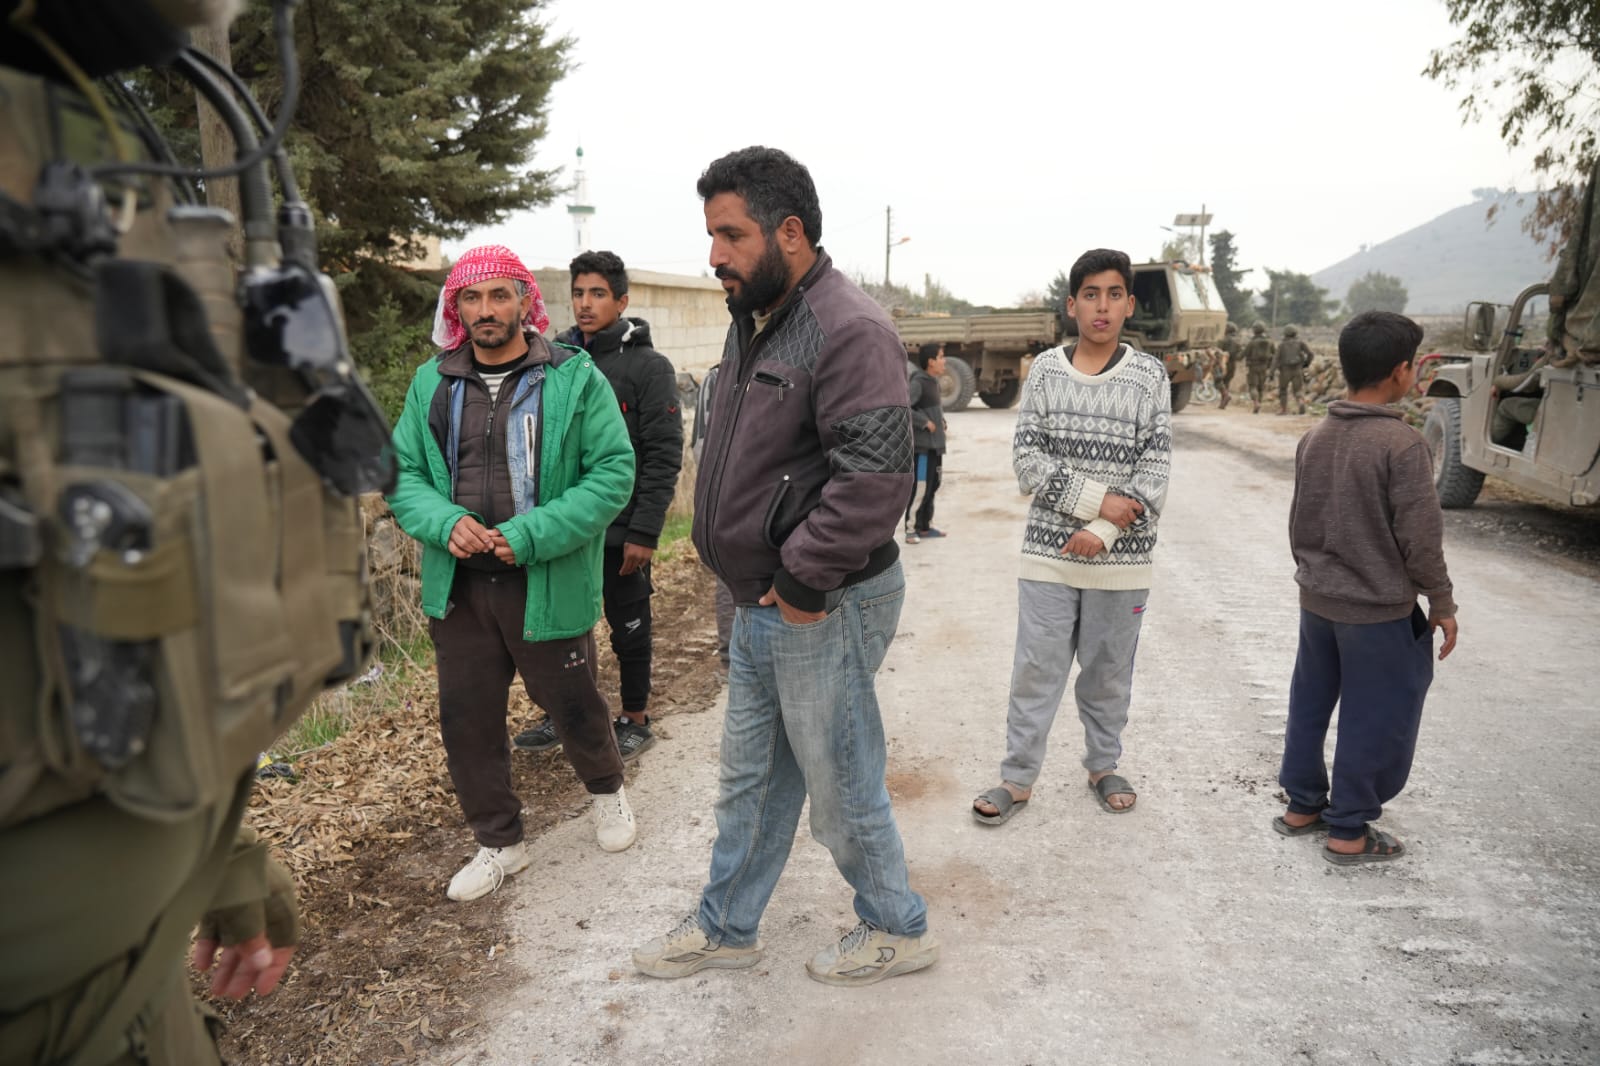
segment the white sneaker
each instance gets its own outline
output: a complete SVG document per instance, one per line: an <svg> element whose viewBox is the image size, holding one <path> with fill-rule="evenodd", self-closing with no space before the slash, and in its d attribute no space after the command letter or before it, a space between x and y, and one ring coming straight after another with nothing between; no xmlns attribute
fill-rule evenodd
<svg viewBox="0 0 1600 1066"><path fill-rule="evenodd" d="M447 892L449 898L456 901L468 901L477 899L498 889L505 878L525 869L532 861L525 841L499 848L480 847L476 856L451 879Z"/></svg>
<svg viewBox="0 0 1600 1066"><path fill-rule="evenodd" d="M637 831L634 816L627 802L624 788L620 787L615 794L594 795L592 803L598 842L602 849L608 852L619 852L631 846L636 841Z"/></svg>

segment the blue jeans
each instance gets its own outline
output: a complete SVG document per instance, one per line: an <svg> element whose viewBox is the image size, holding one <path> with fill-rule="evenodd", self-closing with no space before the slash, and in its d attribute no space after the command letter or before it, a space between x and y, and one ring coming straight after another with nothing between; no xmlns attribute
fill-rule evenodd
<svg viewBox="0 0 1600 1066"><path fill-rule="evenodd" d="M799 626L784 622L777 607L738 607L730 649L728 702L721 749L720 790L715 812L718 832L699 911L700 925L712 943L744 948L756 943L760 919L788 859L803 803L810 795L812 835L829 850L842 875L855 890L855 913L871 925L897 935L920 936L926 931L926 902L909 887L904 851L887 792L885 740L873 680L894 636L904 597L904 578L898 562L889 569L846 590L839 605L820 621Z"/></svg>

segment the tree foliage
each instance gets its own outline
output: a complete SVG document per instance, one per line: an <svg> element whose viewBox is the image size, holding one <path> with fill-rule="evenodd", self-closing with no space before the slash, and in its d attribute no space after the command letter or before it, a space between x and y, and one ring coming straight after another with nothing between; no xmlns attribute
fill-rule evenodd
<svg viewBox="0 0 1600 1066"><path fill-rule="evenodd" d="M923 290L918 292L896 282L886 285L859 273L854 276L855 282L870 296L887 310L910 314L933 313L966 313L993 310L993 307L980 306L955 296L943 285L930 277L925 279Z"/></svg>
<svg viewBox="0 0 1600 1066"><path fill-rule="evenodd" d="M384 267L418 257L424 237L458 238L474 227L499 222L515 211L549 203L561 192L557 173L528 167L535 146L545 134L549 92L567 70L571 40L554 36L540 18L546 0L302 0L294 18L301 94L286 143L302 193L317 215L320 259L344 292L353 348L364 364L388 365L398 342L415 340L410 330L395 332L395 323L431 320L433 305L406 273ZM269 3L249 4L230 29L231 64L269 115L275 115L283 93ZM192 87L174 74L157 72L137 82L159 125L183 161L198 161L197 115Z"/></svg>
<svg viewBox="0 0 1600 1066"><path fill-rule="evenodd" d="M1162 245L1157 261L1166 262L1179 261L1195 263L1198 259L1198 236L1192 235L1174 235Z"/></svg>
<svg viewBox="0 0 1600 1066"><path fill-rule="evenodd" d="M1229 230L1220 230L1208 238L1212 253L1210 267L1215 283L1227 309L1230 320L1241 326L1252 324L1257 316L1251 304L1251 290L1241 287L1240 281L1245 271L1238 268L1236 260L1237 251L1234 245L1234 236Z"/></svg>
<svg viewBox="0 0 1600 1066"><path fill-rule="evenodd" d="M1257 315L1275 327L1291 323L1305 326L1326 324L1340 306L1340 301L1328 299L1327 290L1314 284L1309 275L1287 271L1269 271L1270 285L1262 292L1260 301L1256 306Z"/></svg>
<svg viewBox="0 0 1600 1066"><path fill-rule="evenodd" d="M1348 313L1352 315L1368 311L1387 311L1399 313L1404 311L1408 298L1408 293L1400 278L1373 270L1351 284L1345 302Z"/></svg>
<svg viewBox="0 0 1600 1066"><path fill-rule="evenodd" d="M1567 236L1575 217L1583 181L1600 148L1600 5L1593 0L1445 0L1451 23L1464 29L1461 39L1433 52L1424 74L1464 93L1459 102L1464 121L1480 121L1488 111L1497 111L1500 135L1508 146L1537 145L1533 163L1542 190L1524 226L1535 239L1550 242L1553 251Z"/></svg>
<svg viewBox="0 0 1600 1066"><path fill-rule="evenodd" d="M1045 292L1045 301L1047 306L1059 312L1063 310L1067 299L1072 295L1070 285L1070 277L1066 271L1059 271L1049 283Z"/></svg>

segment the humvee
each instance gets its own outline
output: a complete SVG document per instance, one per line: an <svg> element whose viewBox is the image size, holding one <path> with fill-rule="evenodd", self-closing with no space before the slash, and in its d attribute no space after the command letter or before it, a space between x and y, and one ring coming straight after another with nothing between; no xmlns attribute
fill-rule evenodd
<svg viewBox="0 0 1600 1066"><path fill-rule="evenodd" d="M1579 506L1600 504L1600 367L1592 365L1551 366L1539 346L1524 346L1524 318L1532 301L1549 291L1543 282L1526 288L1509 306L1480 300L1468 305L1464 331L1467 354L1424 356L1443 360L1425 393L1436 398L1422 429L1432 453L1434 480L1442 507L1468 508L1476 499L1488 474L1553 501Z"/></svg>
<svg viewBox="0 0 1600 1066"><path fill-rule="evenodd" d="M1015 403L1033 357L1076 334L1076 324L1062 308L1010 310L968 315L905 315L894 320L908 355L925 343L943 343L946 354L946 372L940 380L942 405L947 412L964 409L975 395L990 407L1005 408ZM1172 390L1172 408L1175 413L1189 403L1195 383L1214 361L1228 320L1226 310L1209 269L1179 261L1142 263L1133 266L1135 310L1124 325L1122 340L1164 360Z"/></svg>

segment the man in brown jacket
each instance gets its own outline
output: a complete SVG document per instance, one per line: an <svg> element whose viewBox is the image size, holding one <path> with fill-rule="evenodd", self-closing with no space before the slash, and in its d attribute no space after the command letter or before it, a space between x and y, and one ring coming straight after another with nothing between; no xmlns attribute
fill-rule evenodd
<svg viewBox="0 0 1600 1066"><path fill-rule="evenodd" d="M862 985L933 965L940 948L927 929L927 904L909 885L905 856L885 784L886 744L873 681L896 631L905 585L894 536L911 489L912 435L903 349L888 315L833 265L820 246L822 211L808 170L780 150L752 146L714 161L698 183L715 272L726 290L732 316L696 482L693 539L702 559L729 588L736 607L710 874L697 908L672 930L633 952L639 972L659 978L684 977L704 967L744 968L760 959L759 922L786 862L807 796L812 830L855 892L857 926L806 964L811 978L833 985Z"/></svg>
<svg viewBox="0 0 1600 1066"><path fill-rule="evenodd" d="M1396 859L1405 852L1401 842L1370 825L1406 783L1413 758L1424 699L1433 676L1432 631L1444 630L1441 660L1453 650L1457 637L1456 608L1442 550L1442 514L1433 483L1430 452L1423 438L1392 407L1415 383L1414 357L1424 332L1412 320L1390 312L1365 312L1351 320L1339 337L1339 355L1349 399L1330 404L1327 419L1305 435L1297 449L1295 492L1290 515L1290 539L1301 603L1298 651L1289 696L1289 716L1279 780L1289 798L1287 812L1273 821L1278 832L1293 836L1327 831L1326 860L1340 866ZM1331 786L1324 756L1324 740L1336 702L1341 716ZM1427 615L1416 604L1419 593L1429 600Z"/></svg>

